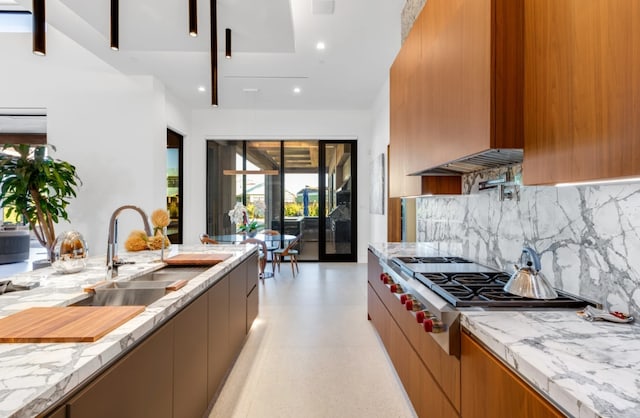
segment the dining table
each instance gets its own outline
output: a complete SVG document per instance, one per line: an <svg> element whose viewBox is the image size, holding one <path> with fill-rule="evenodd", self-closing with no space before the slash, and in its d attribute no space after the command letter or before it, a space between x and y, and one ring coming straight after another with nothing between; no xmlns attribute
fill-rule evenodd
<svg viewBox="0 0 640 418"><path fill-rule="evenodd" d="M260 233L250 236L247 234L240 233L238 234L229 234L215 235L208 237L220 243L230 243L237 244L242 242L249 238L254 238L264 242L268 253L265 255L267 262L272 261L273 259L273 251L277 250L277 249L286 247L290 241L294 240L297 236L288 234L278 234L276 235ZM265 267L264 277L267 278L274 277L273 264L272 262L272 271L268 272Z"/></svg>

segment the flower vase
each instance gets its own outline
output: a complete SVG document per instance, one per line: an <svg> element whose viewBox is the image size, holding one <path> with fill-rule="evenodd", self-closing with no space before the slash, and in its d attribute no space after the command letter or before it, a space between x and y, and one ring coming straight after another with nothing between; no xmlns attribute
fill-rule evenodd
<svg viewBox="0 0 640 418"><path fill-rule="evenodd" d="M254 238L257 234L257 230L249 230L251 231L247 231L247 237L252 238Z"/></svg>

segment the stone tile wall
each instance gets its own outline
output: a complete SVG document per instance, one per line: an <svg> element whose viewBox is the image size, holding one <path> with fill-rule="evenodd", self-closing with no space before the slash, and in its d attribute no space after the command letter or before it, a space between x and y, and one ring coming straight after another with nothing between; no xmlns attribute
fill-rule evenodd
<svg viewBox="0 0 640 418"><path fill-rule="evenodd" d="M498 189L478 191L478 183L483 179L499 176L501 172L490 171L467 176L463 179L466 196L422 197L417 199L417 241L431 243L452 254L467 257L475 261L510 272L514 271L514 263L518 263L523 245L532 246L541 255L542 273L555 287L600 302L613 309L640 315L640 182L621 185L600 185L569 187L520 187L520 201L500 201ZM521 167L515 166L516 174Z"/></svg>

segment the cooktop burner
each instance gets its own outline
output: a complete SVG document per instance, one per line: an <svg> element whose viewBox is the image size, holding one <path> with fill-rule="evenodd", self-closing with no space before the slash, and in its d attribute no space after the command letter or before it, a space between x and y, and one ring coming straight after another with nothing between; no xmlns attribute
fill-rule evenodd
<svg viewBox="0 0 640 418"><path fill-rule="evenodd" d="M509 275L500 272L496 273L474 273L454 274L448 273L426 274L417 273L413 276L420 281L455 307L479 307L540 308L581 308L590 303L558 290L558 298L550 300L531 299L510 294L503 290L504 286L509 279Z"/></svg>

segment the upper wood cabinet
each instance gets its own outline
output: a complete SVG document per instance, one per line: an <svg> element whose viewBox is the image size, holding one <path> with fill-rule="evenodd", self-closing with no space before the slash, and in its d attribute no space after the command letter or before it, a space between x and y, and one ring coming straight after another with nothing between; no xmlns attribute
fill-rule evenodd
<svg viewBox="0 0 640 418"><path fill-rule="evenodd" d="M391 69L390 78L390 195L394 197L422 193L422 183L419 176L406 176L491 149L523 147L522 97L523 93L523 0L429 0L415 22Z"/></svg>
<svg viewBox="0 0 640 418"><path fill-rule="evenodd" d="M640 33L640 4L635 1L586 0L537 0L526 2L525 15L526 28L525 47L525 137L523 178L524 184L548 184L640 175Z"/></svg>

